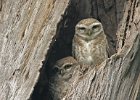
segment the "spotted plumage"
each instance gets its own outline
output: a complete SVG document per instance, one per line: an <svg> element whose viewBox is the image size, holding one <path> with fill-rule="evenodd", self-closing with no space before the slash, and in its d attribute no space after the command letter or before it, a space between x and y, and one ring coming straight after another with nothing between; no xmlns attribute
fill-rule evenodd
<svg viewBox="0 0 140 100"><path fill-rule="evenodd" d="M75 28L75 34L73 39L72 50L74 58L79 62L80 62L94 66L96 66L100 64L108 57L107 54L107 48L108 44L107 42L106 35L104 33L103 27L101 23L97 20L93 18L86 18L88 19L84 19L79 22L78 23Z"/></svg>
<svg viewBox="0 0 140 100"><path fill-rule="evenodd" d="M53 67L52 71L51 72L52 74L49 79L49 88L50 96L51 100L63 100L63 98L69 90L71 86L72 82L71 82L75 67L77 65L77 61L72 57L68 56L70 57L66 57L61 59L57 61Z"/></svg>

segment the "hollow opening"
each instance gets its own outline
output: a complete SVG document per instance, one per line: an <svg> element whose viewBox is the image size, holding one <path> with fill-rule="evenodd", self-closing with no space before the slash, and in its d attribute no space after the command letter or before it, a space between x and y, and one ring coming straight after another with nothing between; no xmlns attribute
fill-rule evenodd
<svg viewBox="0 0 140 100"><path fill-rule="evenodd" d="M43 63L43 66L41 70L40 71L40 76L38 82L35 87L32 95L31 96L31 100L51 100L48 90L48 78L50 70L54 63L58 60L67 56L71 56L72 54L72 39L74 35L75 31L75 26L79 20L83 19L84 18L92 17L97 19L103 24L104 30L106 34L109 44L109 48L110 56L116 52L117 37L116 36L117 24L115 12L115 7L110 7L108 13L105 13L108 11L105 11L103 3L99 6L97 1L89 0L71 0L70 4L69 5L64 14L63 16L62 14L62 20L58 23L57 30L57 34L53 41L54 41L51 46L49 52L46 57L46 59ZM111 18L113 16L114 19L112 19L108 18L106 14L111 13L112 12Z"/></svg>

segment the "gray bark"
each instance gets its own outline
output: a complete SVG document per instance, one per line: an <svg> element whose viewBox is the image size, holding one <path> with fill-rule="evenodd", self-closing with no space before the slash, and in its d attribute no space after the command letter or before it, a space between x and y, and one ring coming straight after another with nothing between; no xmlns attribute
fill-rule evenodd
<svg viewBox="0 0 140 100"><path fill-rule="evenodd" d="M134 40L132 45L129 44L125 45L121 52L117 54L115 54L108 59L100 65L101 67L96 73L94 68L93 70L92 70L86 73L87 74L88 73L88 75L83 76L82 81L80 77L79 76L79 80L76 80L76 84L73 87L73 88L68 94L65 98L67 99L65 100L139 100L140 98L138 98L139 94L140 81L140 77L139 72L140 74L140 67L139 69L140 64L140 60L139 62L140 56L140 34L136 33L135 36L136 37L133 37ZM122 52L123 50L126 52Z"/></svg>
<svg viewBox="0 0 140 100"><path fill-rule="evenodd" d="M41 80L45 75L43 71L41 75L39 71L41 67L47 66L46 69L47 71L55 61L66 56L71 55L71 42L74 32L74 26L80 19L88 17L93 17L101 21L108 39L110 50L110 57L104 62L100 65L100 69L95 72L94 69L90 71L82 78L77 79L78 76L76 76L76 84L73 85L73 89L65 96L66 100L139 100L140 98L140 55L140 19L139 15L140 11L140 0L71 0L70 4L68 0L0 0L0 70L0 100L27 100L33 92L36 83ZM46 87L46 82L43 86L41 85L45 83L40 82L39 86ZM46 62L43 66L42 62L46 59ZM45 100L47 96L44 96L41 100ZM47 91L46 89L43 93L45 95ZM39 95L40 91L37 91ZM40 79L38 80L40 74Z"/></svg>
<svg viewBox="0 0 140 100"><path fill-rule="evenodd" d="M98 13L96 13L92 16L99 18L103 24L106 32L107 36L116 34L117 36L118 43L117 48L117 52L104 62L100 65L100 69L95 72L95 69L92 70L88 72L88 75L85 75L83 79L79 78L73 88L67 95L65 98L67 100L139 100L140 86L140 28L139 30L140 24L140 17L138 17L138 16L140 12L140 2L137 0L131 0L126 1L122 0L113 1L109 0L104 0L104 3L100 2L103 0L98 0L100 1L95 1L91 2L94 3L98 4L94 7L96 8ZM88 3L84 3L92 6L94 6ZM91 12L94 10L96 9L92 9ZM94 16L96 14L98 15Z"/></svg>
<svg viewBox="0 0 140 100"><path fill-rule="evenodd" d="M55 0L0 0L0 100L27 100L30 96L37 81L39 76L39 71L42 65L42 62L45 58L45 56L48 50L53 37L55 36L57 27L57 23L61 20L61 16L66 8L68 4L68 0Z"/></svg>

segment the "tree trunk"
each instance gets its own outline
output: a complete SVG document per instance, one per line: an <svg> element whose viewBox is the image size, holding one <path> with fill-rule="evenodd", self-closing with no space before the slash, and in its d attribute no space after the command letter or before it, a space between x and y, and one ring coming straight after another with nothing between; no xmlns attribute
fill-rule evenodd
<svg viewBox="0 0 140 100"><path fill-rule="evenodd" d="M21 0L23 1L15 0L1 0L0 3L0 66L0 100L27 100L33 92L32 99L33 100L44 100L49 99L47 91L47 81L46 74L54 63L58 59L71 55L71 48L72 40L74 33L74 27L79 20L89 17L93 17L99 20L103 24L105 32L106 33L109 45L110 57L100 65L101 67L95 73L94 69L89 71L82 79L80 78L76 80L76 84L73 85L73 89L64 97L67 100L139 100L140 98L140 54L140 19L139 15L140 11L140 0L70 0L72 1L66 0ZM41 66L42 66L41 75L39 73ZM34 85L35 87L34 91L33 91ZM36 84L37 80L39 82ZM44 63L42 64L42 60Z"/></svg>
<svg viewBox="0 0 140 100"><path fill-rule="evenodd" d="M138 17L140 12L140 1L136 0L130 0L126 1L122 0L118 1L115 2L110 0L103 3L100 0L96 2L97 6L96 5L98 13L97 18L99 18L103 24L108 24L103 28L105 28L107 36L108 36L116 31L118 43L117 47L117 52L108 59L103 63L101 64L101 68L95 72L94 69L88 72L88 75L84 76L84 78L77 80L76 79L77 83L73 86L73 90L69 92L65 98L67 100L139 100L140 98L140 27L140 17ZM109 25L113 24L113 26Z"/></svg>
<svg viewBox="0 0 140 100"><path fill-rule="evenodd" d="M42 65L42 62L45 58L45 56L50 46L50 43L54 41L53 38L56 34L57 25L61 18L61 16L66 8L68 4L68 0L55 0L0 0L0 70L0 100L27 100L30 96L37 81L39 76L39 71Z"/></svg>

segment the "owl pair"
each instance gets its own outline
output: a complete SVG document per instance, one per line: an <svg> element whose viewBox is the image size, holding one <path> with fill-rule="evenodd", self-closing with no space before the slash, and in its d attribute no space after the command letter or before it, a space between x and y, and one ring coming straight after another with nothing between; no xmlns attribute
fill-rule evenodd
<svg viewBox="0 0 140 100"><path fill-rule="evenodd" d="M106 36L104 33L103 27L101 23L97 20L92 18L82 19L76 26L75 29L75 34L73 40L72 47L72 51L73 57L68 57L58 60L54 66L54 68L53 70L57 72L50 78L50 91L52 94L52 96L53 100L62 100L62 98L66 95L67 91L71 88L72 81L71 81L74 76L72 76L74 71L75 71L75 67L77 67L76 63L82 63L91 67L96 67L102 63L107 57L107 41ZM83 65L82 67L84 67Z"/></svg>

